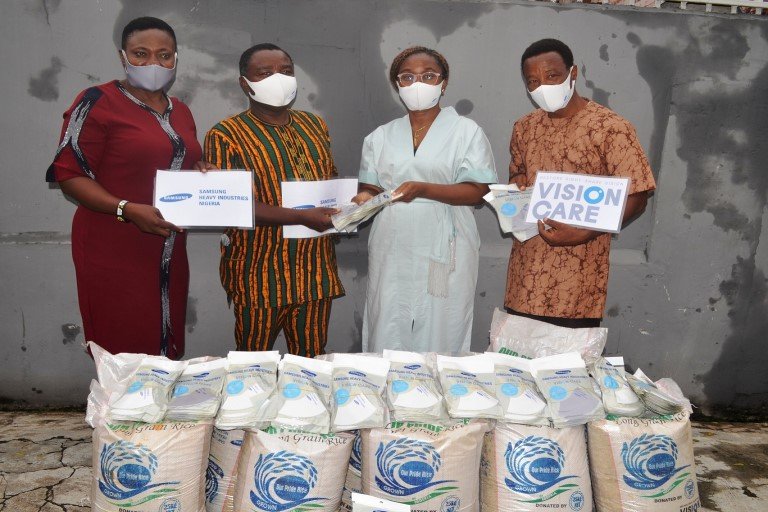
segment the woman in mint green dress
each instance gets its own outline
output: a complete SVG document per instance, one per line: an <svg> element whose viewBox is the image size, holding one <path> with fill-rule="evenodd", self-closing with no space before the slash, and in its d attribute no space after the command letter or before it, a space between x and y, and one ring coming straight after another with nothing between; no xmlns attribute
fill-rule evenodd
<svg viewBox="0 0 768 512"><path fill-rule="evenodd" d="M378 128L364 140L359 176L360 190L354 201L361 204L382 191L393 191L399 198L375 217L369 237L368 285L363 325L363 351L379 352L384 348L424 352L456 352L470 350L474 297L477 279L480 241L472 206L480 204L489 184L498 182L490 143L481 128L472 120L458 115L452 107L441 108L439 102L448 82L449 68L443 56L434 50L414 46L405 50L393 60L390 70L390 80L409 113Z"/></svg>

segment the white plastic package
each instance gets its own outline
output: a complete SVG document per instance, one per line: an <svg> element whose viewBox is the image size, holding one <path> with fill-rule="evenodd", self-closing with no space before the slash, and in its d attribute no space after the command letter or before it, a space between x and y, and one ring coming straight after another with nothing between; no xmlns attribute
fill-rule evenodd
<svg viewBox="0 0 768 512"><path fill-rule="evenodd" d="M261 428L268 426L275 413L277 404L275 399L277 375L277 369L280 356L278 351L253 352L237 351L230 351L227 357L227 375L220 408L216 420L216 428L223 429Z"/></svg>
<svg viewBox="0 0 768 512"><path fill-rule="evenodd" d="M372 217L385 207L392 203L395 198L391 191L383 191L364 203L360 205L352 203L338 206L339 212L331 216L331 220L335 228L340 232L353 232L359 225Z"/></svg>
<svg viewBox="0 0 768 512"><path fill-rule="evenodd" d="M362 490L365 494L409 505L421 512L475 512L479 510L479 478L480 460L484 435L489 429L489 423L482 420L463 420L445 425L438 425L410 422L395 422L382 429L361 430L362 442Z"/></svg>
<svg viewBox="0 0 768 512"><path fill-rule="evenodd" d="M515 184L490 184L488 193L482 198L491 205L497 215L501 230L505 233L512 233L515 238L523 242L538 235L538 227L536 223L529 223L525 221L531 197L533 192L533 187L521 192Z"/></svg>
<svg viewBox="0 0 768 512"><path fill-rule="evenodd" d="M692 410L690 403L682 394L678 386L668 378L665 384L675 395L669 393L663 389L660 389L642 370L637 369L634 375L626 375L627 381L632 389L642 401L649 412L658 415L671 415L686 411L690 414ZM670 380L674 386L670 385Z"/></svg>
<svg viewBox="0 0 768 512"><path fill-rule="evenodd" d="M645 407L640 399L631 388L626 379L623 369L616 368L604 358L599 358L592 368L592 373L600 388L602 396L603 403L606 413L619 416L634 417L640 416L645 412Z"/></svg>
<svg viewBox="0 0 768 512"><path fill-rule="evenodd" d="M108 417L113 421L138 421L148 423L153 423L161 421L165 415L171 391L175 382L187 366L187 361L173 361L163 358L148 356L143 359L131 378L131 383L120 398L110 404Z"/></svg>
<svg viewBox="0 0 768 512"><path fill-rule="evenodd" d="M532 359L571 352L578 352L587 364L592 364L601 356L607 339L607 327L573 329L557 326L544 322L506 313L497 308L494 312L490 330L491 351L506 353L510 355Z"/></svg>
<svg viewBox="0 0 768 512"><path fill-rule="evenodd" d="M557 429L550 427L499 423L485 438L480 473L481 511L509 511L532 512L543 510L562 510L588 512L593 511L585 427L580 426Z"/></svg>
<svg viewBox="0 0 768 512"><path fill-rule="evenodd" d="M208 422L167 422L150 424L142 423L107 423L96 426L93 432L93 481L91 493L91 509L95 512L149 512L168 511L205 512L205 479L212 425Z"/></svg>
<svg viewBox="0 0 768 512"><path fill-rule="evenodd" d="M385 406L383 395L386 385L390 363L387 359L351 354L336 353L333 359L332 431L336 432L378 427L383 427L386 421Z"/></svg>
<svg viewBox="0 0 768 512"><path fill-rule="evenodd" d="M540 358L531 361L530 367L540 391L547 401L554 427L559 428L583 424L595 420L603 419L605 415L601 399L595 391L592 380L588 373L584 362L578 353L573 352L559 355Z"/></svg>
<svg viewBox="0 0 768 512"><path fill-rule="evenodd" d="M385 349L382 354L383 358L388 359L391 363L387 381L387 402L393 419L403 421L439 422L448 418L447 413L444 408L442 395L432 369L428 364L424 355L413 352L398 351Z"/></svg>
<svg viewBox="0 0 768 512"><path fill-rule="evenodd" d="M408 505L399 503L358 493L353 493L351 498L353 507L352 512L411 512L411 507Z"/></svg>
<svg viewBox="0 0 768 512"><path fill-rule="evenodd" d="M237 469L245 432L241 430L222 430L214 428L212 432L205 486L206 496L206 512L235 512L234 505L234 492L237 479Z"/></svg>
<svg viewBox="0 0 768 512"><path fill-rule="evenodd" d="M502 421L524 424L549 426L550 422L547 403L540 393L530 370L530 360L499 353L487 352L486 355L492 359L494 363L496 380L496 396L500 403L502 410Z"/></svg>
<svg viewBox="0 0 768 512"><path fill-rule="evenodd" d="M591 474L596 507L598 512L622 511L627 512L691 512L702 510L697 484L691 428L687 413L681 413L670 417L650 419L638 418L622 418L602 420L588 424L588 442Z"/></svg>
<svg viewBox="0 0 768 512"><path fill-rule="evenodd" d="M493 360L485 354L480 354L464 357L451 357L438 355L436 362L441 385L448 408L449 415L453 418L479 418L496 419L502 416L502 409L495 392L495 373Z"/></svg>
<svg viewBox="0 0 768 512"><path fill-rule="evenodd" d="M316 434L293 431L282 431L271 428L266 431L250 431L246 433L238 470L238 479L235 492L235 512L315 511L320 512L338 512L354 436L348 433L328 434Z"/></svg>
<svg viewBox="0 0 768 512"><path fill-rule="evenodd" d="M277 428L292 428L315 433L328 434L330 426L330 418L329 405L332 386L333 363L326 361L286 354L280 362L277 394L278 412L271 425Z"/></svg>
<svg viewBox="0 0 768 512"><path fill-rule="evenodd" d="M211 419L215 417L219 407L221 398L221 392L226 375L227 359L218 359L213 361L194 364L189 364L176 382L174 386L165 419L174 420L182 420Z"/></svg>

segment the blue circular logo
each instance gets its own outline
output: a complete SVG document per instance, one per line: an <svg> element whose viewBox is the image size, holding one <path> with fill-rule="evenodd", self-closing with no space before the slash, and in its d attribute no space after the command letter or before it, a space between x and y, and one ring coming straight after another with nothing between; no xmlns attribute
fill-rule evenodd
<svg viewBox="0 0 768 512"><path fill-rule="evenodd" d="M336 401L339 406L343 405L348 401L350 397L350 393L348 389L341 388L336 391Z"/></svg>
<svg viewBox="0 0 768 512"><path fill-rule="evenodd" d="M236 395L240 393L244 390L244 382L240 380L235 380L228 383L226 388L228 395Z"/></svg>
<svg viewBox="0 0 768 512"><path fill-rule="evenodd" d="M557 401L562 400L567 397L567 390L560 386L553 386L549 391L550 398Z"/></svg>
<svg viewBox="0 0 768 512"><path fill-rule="evenodd" d="M140 390L143 386L143 382L139 381L134 381L129 387L127 391L129 393L134 393Z"/></svg>
<svg viewBox="0 0 768 512"><path fill-rule="evenodd" d="M503 395L508 396L515 396L519 393L519 388L515 385L511 383L504 383L501 387L501 391Z"/></svg>
<svg viewBox="0 0 768 512"><path fill-rule="evenodd" d="M405 381L401 380L394 380L391 385L393 393L400 393L405 391L409 388L409 384Z"/></svg>
<svg viewBox="0 0 768 512"><path fill-rule="evenodd" d="M584 496L582 492L578 490L572 493L569 499L569 506L572 510L576 511L580 511L584 506L585 500Z"/></svg>
<svg viewBox="0 0 768 512"><path fill-rule="evenodd" d="M606 375L603 380L604 385L606 388L614 390L620 388L619 384L615 379L615 378L609 375Z"/></svg>
<svg viewBox="0 0 768 512"><path fill-rule="evenodd" d="M685 482L684 490L685 496L689 499L693 497L695 492L695 485L691 479L690 479Z"/></svg>
<svg viewBox="0 0 768 512"><path fill-rule="evenodd" d="M288 383L283 390L283 397L290 399L297 398L301 394L301 390L297 384L293 383Z"/></svg>
<svg viewBox="0 0 768 512"><path fill-rule="evenodd" d="M159 509L159 512L177 512L181 511L181 505L180 501L176 498L169 498L164 500Z"/></svg>
<svg viewBox="0 0 768 512"><path fill-rule="evenodd" d="M510 217L514 216L517 212L517 206L511 203L506 203L501 206L500 212L505 216Z"/></svg>
<svg viewBox="0 0 768 512"><path fill-rule="evenodd" d="M596 204L602 202L605 196L605 192L601 187L595 186L587 188L584 192L584 198L587 203L592 204Z"/></svg>
<svg viewBox="0 0 768 512"><path fill-rule="evenodd" d="M466 386L461 384L455 384L451 386L450 391L451 395L456 396L463 396L467 394L468 390Z"/></svg>

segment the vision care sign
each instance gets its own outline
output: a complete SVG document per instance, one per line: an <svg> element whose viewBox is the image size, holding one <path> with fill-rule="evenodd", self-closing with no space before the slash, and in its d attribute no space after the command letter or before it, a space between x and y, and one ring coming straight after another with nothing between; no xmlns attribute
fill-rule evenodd
<svg viewBox="0 0 768 512"><path fill-rule="evenodd" d="M526 219L527 222L536 222L547 218L571 225L594 230L619 233L620 229L630 182L630 178L618 178L581 174L546 172L538 172Z"/></svg>
<svg viewBox="0 0 768 512"><path fill-rule="evenodd" d="M154 206L159 209L165 219L179 227L227 227L254 228L252 177L251 171L211 171L204 173L197 171L166 171L158 170L155 181Z"/></svg>

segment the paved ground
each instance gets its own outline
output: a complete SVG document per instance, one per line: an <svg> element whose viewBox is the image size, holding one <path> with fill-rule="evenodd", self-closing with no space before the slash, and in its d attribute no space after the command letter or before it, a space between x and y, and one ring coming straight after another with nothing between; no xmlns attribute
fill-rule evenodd
<svg viewBox="0 0 768 512"><path fill-rule="evenodd" d="M0 512L76 512L90 510L91 450L91 429L84 423L82 413L0 413ZM768 424L694 423L694 444L703 510L726 512L763 512L768 510Z"/></svg>

